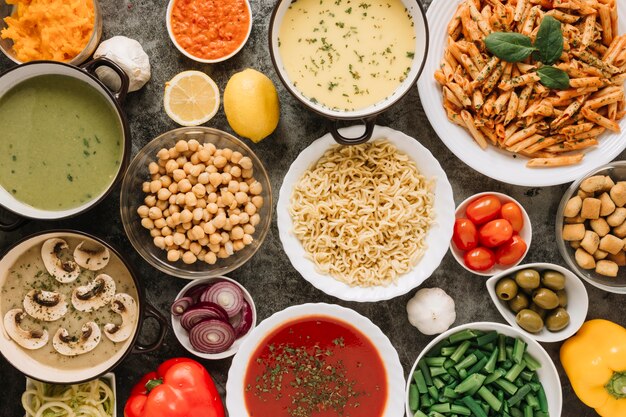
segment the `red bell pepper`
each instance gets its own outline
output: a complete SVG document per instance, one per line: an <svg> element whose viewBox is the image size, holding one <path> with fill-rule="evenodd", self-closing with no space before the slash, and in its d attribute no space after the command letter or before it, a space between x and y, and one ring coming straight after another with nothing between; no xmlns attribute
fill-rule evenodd
<svg viewBox="0 0 626 417"><path fill-rule="evenodd" d="M173 358L160 365L156 372L151 372L144 376L132 390L124 410L124 417L225 417L222 401L215 385L209 374L201 364L191 359L185 358Z"/></svg>

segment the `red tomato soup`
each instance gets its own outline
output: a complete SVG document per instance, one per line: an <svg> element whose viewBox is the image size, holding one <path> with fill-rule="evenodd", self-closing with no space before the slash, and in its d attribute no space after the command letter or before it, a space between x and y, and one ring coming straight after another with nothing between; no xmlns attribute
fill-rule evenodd
<svg viewBox="0 0 626 417"><path fill-rule="evenodd" d="M287 323L276 329L262 341L250 359L245 376L245 402L250 417L381 417L387 400L387 382L385 370L379 353L367 337L348 323L325 316L307 316Z"/></svg>
<svg viewBox="0 0 626 417"><path fill-rule="evenodd" d="M244 0L175 0L172 10L171 23L172 32L177 43L190 54L203 59L217 59L228 55L235 51L245 40L248 32L251 16L248 8Z"/></svg>

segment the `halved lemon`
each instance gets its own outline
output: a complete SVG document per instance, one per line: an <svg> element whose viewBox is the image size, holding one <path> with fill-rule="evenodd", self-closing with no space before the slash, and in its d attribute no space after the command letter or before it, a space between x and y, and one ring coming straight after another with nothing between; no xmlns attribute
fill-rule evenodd
<svg viewBox="0 0 626 417"><path fill-rule="evenodd" d="M208 122L217 112L220 105L220 95L219 90L216 84L209 76L202 72L198 71L185 71L178 74L165 84L164 99L164 107L167 114L173 121L183 126L195 126Z"/></svg>

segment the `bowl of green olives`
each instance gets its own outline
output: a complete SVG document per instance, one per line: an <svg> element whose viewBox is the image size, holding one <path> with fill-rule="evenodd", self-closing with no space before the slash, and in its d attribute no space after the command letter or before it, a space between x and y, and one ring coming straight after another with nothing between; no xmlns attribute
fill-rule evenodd
<svg viewBox="0 0 626 417"><path fill-rule="evenodd" d="M573 335L582 325L586 317L588 309L588 294L582 281L571 271L558 265L547 263L533 263L517 266L509 269L490 278L486 283L491 298L504 319L513 327L527 334L536 340L542 342L556 342L564 340Z"/></svg>

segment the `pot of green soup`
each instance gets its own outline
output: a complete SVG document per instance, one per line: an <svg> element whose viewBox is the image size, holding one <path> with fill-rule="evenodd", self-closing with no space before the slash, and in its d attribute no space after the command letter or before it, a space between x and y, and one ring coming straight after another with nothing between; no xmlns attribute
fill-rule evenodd
<svg viewBox="0 0 626 417"><path fill-rule="evenodd" d="M0 144L0 206L20 217L17 221L7 222L0 220L0 230L10 230L19 226L25 219L56 220L73 216L88 210L102 200L122 177L130 155L130 131L121 106L128 91L128 78L122 69L110 60L99 58L79 67L53 61L41 61L24 64L8 70L0 76L0 125L3 129ZM117 73L122 82L119 91L110 91L95 75L96 69L102 66L108 67Z"/></svg>

